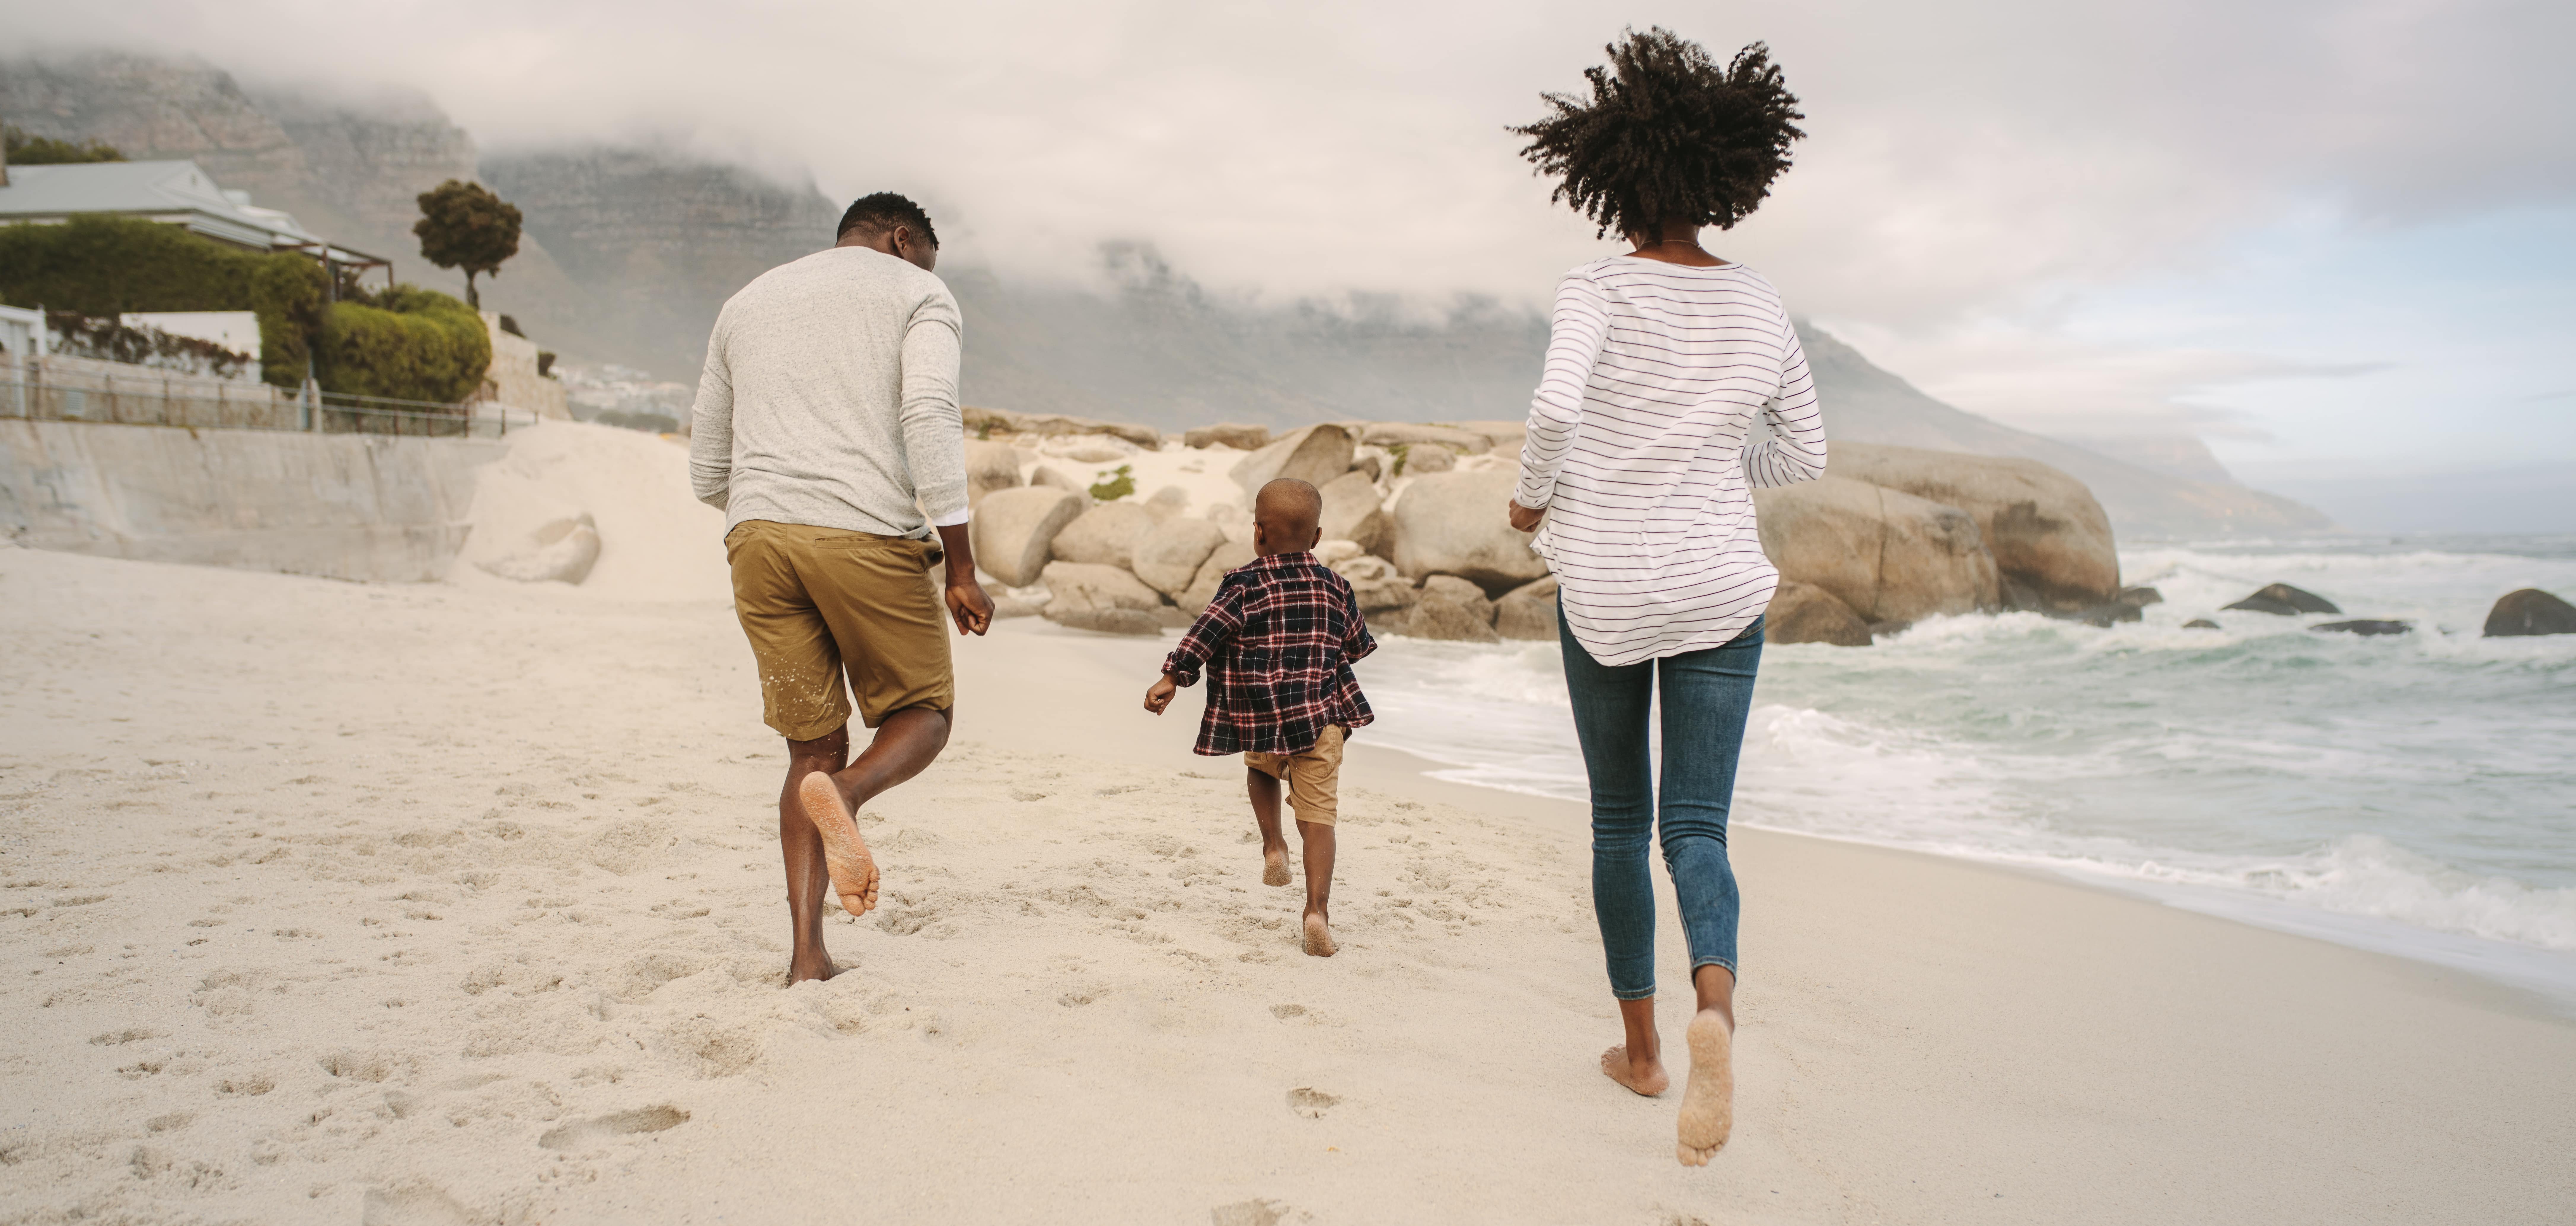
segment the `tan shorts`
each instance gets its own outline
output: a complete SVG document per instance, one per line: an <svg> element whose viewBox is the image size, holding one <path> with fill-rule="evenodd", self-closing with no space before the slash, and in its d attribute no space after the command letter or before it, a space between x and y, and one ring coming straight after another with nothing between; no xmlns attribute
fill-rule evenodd
<svg viewBox="0 0 2576 1226"><path fill-rule="evenodd" d="M737 611L760 672L766 724L791 741L815 741L846 725L852 708L843 686L844 673L865 725L874 729L891 713L911 707L952 708L954 687L944 603L932 569L943 555L936 542L754 520L738 524L726 537Z"/></svg>
<svg viewBox="0 0 2576 1226"><path fill-rule="evenodd" d="M1289 784L1289 801L1299 821L1328 826L1336 825L1338 775L1343 757L1345 730L1337 726L1327 727L1315 745L1293 755L1245 752L1245 765Z"/></svg>

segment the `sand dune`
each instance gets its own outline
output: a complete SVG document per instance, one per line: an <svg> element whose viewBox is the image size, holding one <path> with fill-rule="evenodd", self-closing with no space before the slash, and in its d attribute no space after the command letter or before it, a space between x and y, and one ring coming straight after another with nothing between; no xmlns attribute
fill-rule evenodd
<svg viewBox="0 0 2576 1226"><path fill-rule="evenodd" d="M1749 910L1736 1141L1702 1171L1672 1162L1672 1102L1639 1101L1590 1068L1616 1031L1591 929L1580 815L1556 803L1448 788L1360 738L1345 804L1334 960L1299 955L1296 891L1263 887L1236 763L1189 756L1189 710L1157 720L1134 708L1160 647L1013 622L962 648L960 740L934 768L862 817L887 876L881 911L828 927L842 976L791 990L773 822L781 746L759 724L748 656L721 602L610 603L576 590L382 587L0 549L0 783L1 1221L632 1222L644 1221L1563 1222L2551 1220L2576 1194L2576 1029L2462 977L2013 874L1781 836L1739 836Z"/></svg>

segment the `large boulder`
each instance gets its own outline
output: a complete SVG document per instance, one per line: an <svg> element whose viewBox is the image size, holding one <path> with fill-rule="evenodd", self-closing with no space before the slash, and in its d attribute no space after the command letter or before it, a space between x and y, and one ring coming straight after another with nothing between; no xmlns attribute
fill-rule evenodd
<svg viewBox="0 0 2576 1226"><path fill-rule="evenodd" d="M1367 474L1351 470L1320 486L1322 498L1321 527L1323 540L1350 540L1369 553L1382 553L1389 547L1392 530L1391 522L1384 512L1376 487Z"/></svg>
<svg viewBox="0 0 2576 1226"><path fill-rule="evenodd" d="M1178 607L1194 616L1203 610L1213 597L1227 572L1250 562L1256 555L1251 544L1229 538L1215 548L1201 564L1197 574L1185 591L1174 599Z"/></svg>
<svg viewBox="0 0 2576 1226"><path fill-rule="evenodd" d="M1003 584L1020 588L1037 582L1049 560L1054 539L1062 529L1082 513L1088 501L1080 494L1039 485L994 491L987 495L971 520L970 541L978 564Z"/></svg>
<svg viewBox="0 0 2576 1226"><path fill-rule="evenodd" d="M2485 622L2483 632L2486 637L2527 636L2576 633L2576 607L2551 593L2535 588L2526 588L2508 594L2497 601Z"/></svg>
<svg viewBox="0 0 2576 1226"><path fill-rule="evenodd" d="M1161 522L1135 544L1132 569L1138 578L1153 588L1176 597L1188 591L1208 557L1229 539L1219 526L1204 519L1177 517Z"/></svg>
<svg viewBox="0 0 2576 1226"><path fill-rule="evenodd" d="M1428 583L1416 604L1405 614L1401 628L1393 631L1420 638L1445 641L1496 642L1501 640L1489 621L1490 614L1458 600L1454 591L1433 590ZM1490 611L1491 603L1480 601Z"/></svg>
<svg viewBox="0 0 2576 1226"><path fill-rule="evenodd" d="M1190 501L1187 491L1179 486L1166 485L1145 501L1144 507L1158 522L1175 517L1186 512Z"/></svg>
<svg viewBox="0 0 2576 1226"><path fill-rule="evenodd" d="M2304 614L2340 614L2342 610L2326 598L2284 583L2273 583L2238 601L2221 608L2230 611L2252 611L2284 616Z"/></svg>
<svg viewBox="0 0 2576 1226"><path fill-rule="evenodd" d="M1464 578L1491 592L1517 586L1548 574L1544 561L1530 549L1531 535L1511 529L1505 512L1519 479L1514 470L1446 472L1419 478L1408 486L1394 507L1392 560L1405 575L1416 578L1440 573Z"/></svg>
<svg viewBox="0 0 2576 1226"><path fill-rule="evenodd" d="M577 586L585 580L601 553L602 541L592 516L586 512L576 512L548 519L476 562L478 567L497 576L520 582L557 582Z"/></svg>
<svg viewBox="0 0 2576 1226"><path fill-rule="evenodd" d="M1238 461L1229 471L1229 476L1251 496L1270 480L1294 477L1319 487L1351 470L1355 444L1349 432L1338 425L1320 424L1295 430Z"/></svg>
<svg viewBox="0 0 2576 1226"><path fill-rule="evenodd" d="M1526 425L1525 420L1476 420L1435 423L1442 426L1474 433L1484 437L1493 449L1517 453L1524 444Z"/></svg>
<svg viewBox="0 0 2576 1226"><path fill-rule="evenodd" d="M1105 565L1133 570L1133 551L1138 541L1156 526L1156 518L1140 503L1123 501L1095 505L1064 526L1052 542L1051 557L1056 561Z"/></svg>
<svg viewBox="0 0 2576 1226"><path fill-rule="evenodd" d="M1461 454L1483 454L1492 448L1488 436L1478 432L1445 426L1397 423L1372 423L1364 427L1359 442L1380 447L1399 444L1410 447L1431 444L1442 446Z"/></svg>
<svg viewBox="0 0 2576 1226"><path fill-rule="evenodd" d="M997 490L1022 486L1018 451L1010 445L969 439L964 445L970 507L980 507L985 496Z"/></svg>
<svg viewBox="0 0 2576 1226"><path fill-rule="evenodd" d="M1418 601L1420 593L1417 584L1400 573L1384 558L1371 554L1332 563L1332 568L1350 583L1363 614L1369 616L1374 626L1378 614L1408 610Z"/></svg>
<svg viewBox="0 0 2576 1226"><path fill-rule="evenodd" d="M1443 446L1398 444L1394 452L1398 457L1396 476L1419 476L1453 471L1456 467L1457 454Z"/></svg>
<svg viewBox="0 0 2576 1226"><path fill-rule="evenodd" d="M1184 435L1185 445L1192 448L1203 448L1215 445L1220 445L1243 451L1257 451L1272 442L1271 431L1265 426L1228 423L1188 430Z"/></svg>
<svg viewBox="0 0 2576 1226"><path fill-rule="evenodd" d="M1558 582L1552 575L1511 590L1495 601L1494 629L1504 639L1555 641L1560 636L1557 612Z"/></svg>
<svg viewBox="0 0 2576 1226"><path fill-rule="evenodd" d="M1996 562L1986 549L1976 520L1966 512L1894 489L1829 475L1818 480L1754 491L1762 546L1784 579L1815 585L1842 602L1869 624L1908 623L1927 616L1995 610L2001 602Z"/></svg>
<svg viewBox="0 0 2576 1226"><path fill-rule="evenodd" d="M1057 561L1046 565L1042 575L1052 599L1041 611L1046 619L1072 628L1124 634L1159 634L1163 623L1157 612L1163 605L1161 596L1122 568L1108 565Z"/></svg>
<svg viewBox="0 0 2576 1226"><path fill-rule="evenodd" d="M1840 646L1870 646L1874 640L1870 628L1850 607L1818 586L1783 579L1766 612L1765 641L1778 644L1823 643Z"/></svg>
<svg viewBox="0 0 2576 1226"><path fill-rule="evenodd" d="M2007 607L2073 613L2112 602L2120 592L2117 557L2109 517L2084 483L2040 461L1837 441L1832 444L1829 471L1834 476L1882 486L1966 511L1973 517L1996 566Z"/></svg>
<svg viewBox="0 0 2576 1226"><path fill-rule="evenodd" d="M1033 472L1029 480L1029 486L1063 490L1088 499L1088 487L1053 466L1040 465Z"/></svg>
<svg viewBox="0 0 2576 1226"><path fill-rule="evenodd" d="M2359 619L2312 625L2307 628L2313 632L2348 633L2366 637L2407 634L2412 632L2412 623L2405 620Z"/></svg>
<svg viewBox="0 0 2576 1226"><path fill-rule="evenodd" d="M969 433L988 434L994 431L1050 437L1070 435L1110 435L1149 450L1161 447L1161 434L1151 428L1124 423L1114 423L1057 414L1040 414L968 406L960 408L963 423Z"/></svg>

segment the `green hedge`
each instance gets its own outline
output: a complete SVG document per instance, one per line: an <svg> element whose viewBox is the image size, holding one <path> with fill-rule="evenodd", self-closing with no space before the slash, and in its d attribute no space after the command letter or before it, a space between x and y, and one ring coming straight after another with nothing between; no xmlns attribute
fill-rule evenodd
<svg viewBox="0 0 2576 1226"><path fill-rule="evenodd" d="M325 390L340 393L450 403L466 400L480 385L492 357L489 336L479 315L453 297L410 285L396 285L362 303L345 301L329 305L315 347L316 374Z"/></svg>
<svg viewBox="0 0 2576 1226"><path fill-rule="evenodd" d="M80 217L59 225L0 225L0 303L108 317L127 312L253 310L259 314L264 372L269 382L292 387L303 380L307 339L320 325L328 291L323 271L315 259L291 253L257 254L225 246L169 224L128 218Z"/></svg>

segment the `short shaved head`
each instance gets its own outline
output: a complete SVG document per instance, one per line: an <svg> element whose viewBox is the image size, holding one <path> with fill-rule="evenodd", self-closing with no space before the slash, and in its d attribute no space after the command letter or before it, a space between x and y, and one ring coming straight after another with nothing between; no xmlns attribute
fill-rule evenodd
<svg viewBox="0 0 2576 1226"><path fill-rule="evenodd" d="M1279 478L1266 483L1256 494L1253 516L1260 539L1256 546L1264 553L1299 552L1313 548L1319 538L1319 522L1322 505L1319 491L1311 483L1293 478Z"/></svg>

